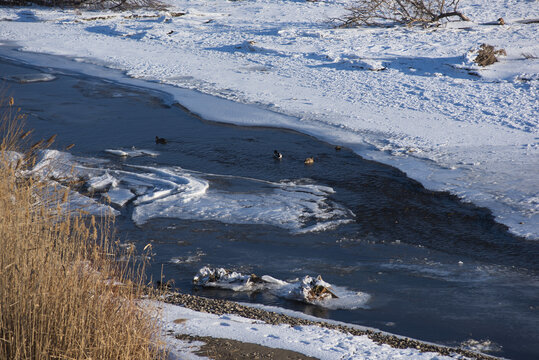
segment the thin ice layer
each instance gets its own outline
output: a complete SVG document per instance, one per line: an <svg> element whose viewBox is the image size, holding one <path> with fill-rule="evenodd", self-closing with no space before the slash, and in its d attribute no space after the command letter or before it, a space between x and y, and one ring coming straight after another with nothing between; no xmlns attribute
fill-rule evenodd
<svg viewBox="0 0 539 360"><path fill-rule="evenodd" d="M84 188L91 191L96 197L101 193L103 198L120 208L130 201L134 201L132 220L139 225L155 218L174 218L192 220L210 220L238 224L260 224L281 227L297 233L325 230L353 220L354 213L329 199L334 192L332 188L316 184L299 184L291 181L280 183L270 182L247 178L196 173L177 167L162 168L141 166L127 166L128 170L117 169L105 160L76 157L68 153L55 150L47 150L40 153L37 163L31 172L40 176L61 181L77 180L84 182ZM228 181L218 181L224 178Z"/></svg>
<svg viewBox="0 0 539 360"><path fill-rule="evenodd" d="M55 80L56 78L54 75L46 73L37 73L33 74L21 74L5 76L2 77L3 80L18 82L22 84L27 83L42 82L46 82Z"/></svg>
<svg viewBox="0 0 539 360"><path fill-rule="evenodd" d="M123 188L115 188L117 189L113 189L109 190L106 194L102 195L109 201L113 204L118 205L116 206L122 207L128 202L136 196L131 190Z"/></svg>
<svg viewBox="0 0 539 360"><path fill-rule="evenodd" d="M157 152L152 150L131 148L133 149L105 149L104 151L109 154L118 156L123 157L129 157L150 156L157 156L160 154Z"/></svg>
<svg viewBox="0 0 539 360"><path fill-rule="evenodd" d="M329 187L317 185L302 185L291 182L283 183L276 183L246 179L238 177L236 181L247 181L250 191L234 191L222 185L210 186L205 182L190 175L183 170L158 170L161 175L173 176L174 172L180 172L182 177L189 180L188 184L183 185L186 190L178 191L159 190L151 192L143 197L154 200L140 204L135 208L132 218L138 225L154 218L171 218L205 220L212 220L226 223L243 224L262 224L282 227L294 232L319 231L336 226L345 220L350 221L353 214L347 209L327 199L334 191Z"/></svg>

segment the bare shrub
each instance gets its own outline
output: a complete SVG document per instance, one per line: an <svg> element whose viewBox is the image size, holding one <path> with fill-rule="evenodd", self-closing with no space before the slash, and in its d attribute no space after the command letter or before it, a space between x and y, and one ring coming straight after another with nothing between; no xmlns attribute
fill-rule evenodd
<svg viewBox="0 0 539 360"><path fill-rule="evenodd" d="M364 25L373 26L385 25L389 23L407 24L420 23L432 23L448 17L456 16L465 21L470 21L467 17L457 10L460 0L356 0L351 7L347 8L349 12L346 16L339 20L342 22L341 27L348 27Z"/></svg>
<svg viewBox="0 0 539 360"><path fill-rule="evenodd" d="M140 359L153 360L164 359L163 345L159 343L159 330L157 319L138 304L142 291L142 268L115 261L116 251L110 232L110 219L90 217L75 211L67 213L62 206L68 204L69 198L67 189L54 188L43 180L24 175L25 163L31 161L32 156L17 155L13 150L17 148L17 141L26 135L11 114L15 102L10 98L8 102L0 105L5 111L0 126L0 246L0 354L0 359L20 360L25 359L43 360L48 359Z"/></svg>
<svg viewBox="0 0 539 360"><path fill-rule="evenodd" d="M98 10L96 9L123 10L128 10L142 8L164 8L164 5L158 0L0 0L0 6L24 6L33 4L50 7L73 8L80 8Z"/></svg>
<svg viewBox="0 0 539 360"><path fill-rule="evenodd" d="M502 49L495 50L494 46L486 44L482 44L479 49L478 54L474 61L476 63L480 66L487 66L499 61L495 55L507 56L506 51Z"/></svg>

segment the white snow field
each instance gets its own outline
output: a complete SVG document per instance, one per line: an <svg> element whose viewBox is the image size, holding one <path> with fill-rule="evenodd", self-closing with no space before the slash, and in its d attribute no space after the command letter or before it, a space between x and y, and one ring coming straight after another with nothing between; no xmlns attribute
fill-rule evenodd
<svg viewBox="0 0 539 360"><path fill-rule="evenodd" d="M301 1L297 0L167 0L168 10L141 10L125 12L91 11L32 7L0 8L0 42L18 46L20 51L3 48L0 55L53 67L69 67L93 74L113 74L95 71L97 65L123 71L127 76L117 76L114 80L129 83L135 78L152 81L146 86L165 90L184 106L210 120L252 125L265 125L291 128L352 149L362 156L396 166L432 190L446 190L478 205L490 208L499 221L509 226L514 233L533 239L539 238L539 98L539 23L530 20L539 20L539 2L531 0L462 0L459 9L473 20L468 22L450 20L437 27L370 27L339 29L331 19L342 17L352 1L340 0ZM499 62L481 69L472 63L473 51L483 42L506 50L507 56L501 56ZM54 61L31 53L60 55L76 61ZM507 22L504 26L488 24L501 17Z"/></svg>

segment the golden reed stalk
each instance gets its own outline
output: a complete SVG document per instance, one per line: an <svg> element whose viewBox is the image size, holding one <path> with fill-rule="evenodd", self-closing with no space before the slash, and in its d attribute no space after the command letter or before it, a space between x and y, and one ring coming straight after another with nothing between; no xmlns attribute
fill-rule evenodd
<svg viewBox="0 0 539 360"><path fill-rule="evenodd" d="M0 282L0 359L165 359L164 346L160 341L157 319L139 304L143 289L143 265L134 266L132 262L117 262L119 255L111 236L112 219L89 217L76 210L66 211L69 200L69 190L52 188L50 183L43 180L21 175L21 170L33 163L31 153L35 153L36 148L31 148L17 161L13 160L12 151L22 149L21 139L28 136L21 124L22 116L14 109L15 99L10 98L0 105L3 112L0 122ZM54 139L41 142L49 147Z"/></svg>

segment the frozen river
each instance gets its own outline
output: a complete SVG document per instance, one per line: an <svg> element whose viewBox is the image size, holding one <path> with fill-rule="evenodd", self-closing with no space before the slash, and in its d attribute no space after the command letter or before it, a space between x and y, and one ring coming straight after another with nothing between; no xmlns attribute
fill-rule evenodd
<svg viewBox="0 0 539 360"><path fill-rule="evenodd" d="M82 175L88 181L110 175L109 185L122 190L116 206L118 238L125 243L132 243L140 250L151 241L154 254L149 272L157 279L163 271L166 280L173 279L180 290L205 296L263 303L297 310L317 316L370 326L398 334L453 346L465 343L496 355L515 358L535 358L539 353L539 243L509 234L506 226L496 223L488 210L460 201L450 194L430 191L395 168L363 159L348 149L336 150L335 146L295 132L278 129L232 126L205 121L186 112L177 104L169 104L166 94L142 88L125 86L84 75L0 61L0 75L5 79L4 92L14 96L16 103L27 116L27 127L35 129L34 139L59 134L54 147L60 151L75 142L63 159L87 171ZM320 274L328 282L345 290L368 294L370 299L349 308L331 309L287 300L265 291L249 292L196 288L190 282L199 269L206 265L287 280ZM106 149L136 152L142 150L142 156L118 157ZM167 144L155 144L155 136L167 138ZM273 158L275 148L283 154L281 161ZM303 160L314 156L314 165L304 165ZM104 189L98 189L93 197L98 201Z"/></svg>

